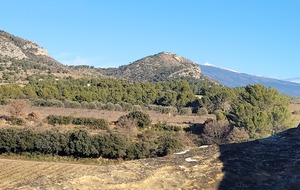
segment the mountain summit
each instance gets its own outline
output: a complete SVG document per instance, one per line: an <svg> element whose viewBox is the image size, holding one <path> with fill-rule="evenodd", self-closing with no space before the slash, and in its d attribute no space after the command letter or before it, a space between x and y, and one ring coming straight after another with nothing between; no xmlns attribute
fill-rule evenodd
<svg viewBox="0 0 300 190"><path fill-rule="evenodd" d="M174 78L178 78L187 77L197 78L197 79L201 77L201 71L199 65L179 55L166 52L160 52L160 53L142 58L128 65L123 65L116 69L107 69L103 74L122 78L134 81L158 81L169 80Z"/></svg>
<svg viewBox="0 0 300 190"><path fill-rule="evenodd" d="M63 71L66 67L50 57L46 50L35 43L31 41L20 38L1 30L0 31L0 63L1 71L3 71L10 74L1 78L4 80L1 82L14 82L10 79L18 80L22 80L31 74L45 72L43 73L58 72L56 73Z"/></svg>

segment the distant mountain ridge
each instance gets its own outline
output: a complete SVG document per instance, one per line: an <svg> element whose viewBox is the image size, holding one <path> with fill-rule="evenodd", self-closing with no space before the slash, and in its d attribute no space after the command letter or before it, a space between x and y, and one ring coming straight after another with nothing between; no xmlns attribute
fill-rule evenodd
<svg viewBox="0 0 300 190"><path fill-rule="evenodd" d="M300 84L298 83L290 82L282 80L275 79L263 77L255 76L230 70L230 69L221 68L213 65L205 64L200 65L203 74L206 76L219 82L223 85L231 87L238 87L245 86L249 84L261 84L265 86L270 87L277 89L278 89L278 91L284 94L292 96L300 97Z"/></svg>
<svg viewBox="0 0 300 190"><path fill-rule="evenodd" d="M208 78L213 79L209 82L217 81L226 86L232 87L245 86L249 84L260 84L278 89L282 93L293 96L300 97L300 84L286 81L261 77L246 74L227 69L225 69L210 65L200 65L179 55L166 52L162 52L142 58L127 65L123 65L117 68L110 68L106 69L100 68L96 68L92 66L67 66L62 64L50 57L46 50L38 45L34 42L17 37L4 31L0 30L0 83L23 83L28 81L28 77L35 74L53 74L61 77L65 76L88 77L108 77L129 80L134 82L139 81L148 81L153 82L174 80L172 79L191 78L206 80Z"/></svg>

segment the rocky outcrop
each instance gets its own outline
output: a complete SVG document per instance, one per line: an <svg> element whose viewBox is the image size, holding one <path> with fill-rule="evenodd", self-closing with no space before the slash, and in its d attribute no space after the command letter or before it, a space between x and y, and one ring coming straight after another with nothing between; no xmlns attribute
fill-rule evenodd
<svg viewBox="0 0 300 190"><path fill-rule="evenodd" d="M29 58L29 54L31 54L45 56L49 57L49 56L46 50L35 43L31 41L25 40L12 35L6 32L2 31L0 31L0 57L12 58L20 60L21 59Z"/></svg>
<svg viewBox="0 0 300 190"><path fill-rule="evenodd" d="M0 31L0 65L1 69L0 76L0 82L5 83L26 83L26 78L31 75L36 74L62 73L62 72L66 73L69 69L65 66L50 57L46 50L34 42L17 37L4 31ZM5 72L5 75L2 73Z"/></svg>

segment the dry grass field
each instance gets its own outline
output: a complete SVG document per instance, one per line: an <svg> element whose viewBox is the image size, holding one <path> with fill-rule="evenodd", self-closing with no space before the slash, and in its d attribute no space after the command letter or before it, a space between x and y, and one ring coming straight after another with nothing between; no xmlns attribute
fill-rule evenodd
<svg viewBox="0 0 300 190"><path fill-rule="evenodd" d="M300 113L300 104L299 103L297 104L293 103L295 104L291 104L290 106L290 110L291 112L295 111L299 111ZM292 117L294 119L296 124L299 124L300 122L300 114L293 114Z"/></svg>
<svg viewBox="0 0 300 190"><path fill-rule="evenodd" d="M73 164L62 163L40 162L18 160L0 159L0 189L42 190L43 189L60 190L64 189L71 190L91 190L95 189L116 190L138 190L142 189L146 190L167 189L196 189L200 186L206 189L216 189L217 185L224 175L222 172L222 164L218 157L220 156L218 146L211 146L210 148L200 149L182 154L175 154L160 158L144 159L132 161L128 161L117 164L104 166ZM190 159L194 159L198 161L191 162Z"/></svg>

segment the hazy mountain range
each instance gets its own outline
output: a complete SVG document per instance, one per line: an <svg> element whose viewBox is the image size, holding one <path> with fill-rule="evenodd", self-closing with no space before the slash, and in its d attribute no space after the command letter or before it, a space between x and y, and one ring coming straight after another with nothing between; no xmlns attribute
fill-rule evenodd
<svg viewBox="0 0 300 190"><path fill-rule="evenodd" d="M286 94L292 96L300 97L300 83L291 82L283 80L273 79L274 78L261 77L242 73L228 69L222 68L209 64L203 64L201 65L200 65L202 73L206 76L219 82L223 85L231 87L236 87L245 86L249 84L261 84L266 86L278 89L281 93Z"/></svg>

